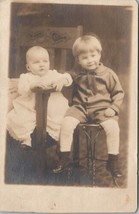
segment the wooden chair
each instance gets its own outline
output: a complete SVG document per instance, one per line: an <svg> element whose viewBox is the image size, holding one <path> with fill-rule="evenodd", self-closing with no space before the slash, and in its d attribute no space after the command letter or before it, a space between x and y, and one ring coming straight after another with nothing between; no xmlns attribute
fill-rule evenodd
<svg viewBox="0 0 139 214"><path fill-rule="evenodd" d="M30 26L22 26L19 31L19 37L18 35L19 40L17 46L17 50L15 62L15 73L14 71L15 76L19 76L19 70L22 74L23 70L21 69L22 65L22 60L25 64L25 59L23 60L23 53L25 53L28 48L34 46L38 45L44 47L50 52L51 69L56 69L62 73L68 70L67 66L68 62L67 58L69 50L71 52L71 48L75 39L82 35L82 30L83 32L82 26L78 26L73 28L48 27L42 26L30 28ZM45 120L47 112L46 106L50 95L51 91L43 91L36 89L34 93L36 93L36 139L35 146L38 153L38 161L37 166L39 173L43 172L45 167L44 156L45 156L44 151L44 147L46 143L46 131L47 121ZM9 110L12 109L12 100L18 96L17 90L18 78L10 78L9 81Z"/></svg>

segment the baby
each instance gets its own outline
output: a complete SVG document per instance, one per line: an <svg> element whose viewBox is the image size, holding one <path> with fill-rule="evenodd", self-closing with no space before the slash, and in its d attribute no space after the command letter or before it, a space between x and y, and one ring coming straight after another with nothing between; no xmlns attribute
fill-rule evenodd
<svg viewBox="0 0 139 214"><path fill-rule="evenodd" d="M47 112L47 131L52 138L58 141L62 120L66 111L68 108L68 101L63 95L60 91L61 91L64 86L68 86L72 84L72 80L71 76L67 73L62 74L57 72L56 70L50 70L50 63L48 51L42 47L38 46L34 46L27 51L26 56L26 67L28 72L20 75L18 87L18 92L19 96L13 101L13 108L8 114L7 125L7 129L12 137L18 141L20 141L23 147L31 147L31 136L36 126L36 122L35 99L35 94L33 91L34 88L38 87L44 90L51 89L49 88L54 88L56 92L51 93L48 103Z"/></svg>

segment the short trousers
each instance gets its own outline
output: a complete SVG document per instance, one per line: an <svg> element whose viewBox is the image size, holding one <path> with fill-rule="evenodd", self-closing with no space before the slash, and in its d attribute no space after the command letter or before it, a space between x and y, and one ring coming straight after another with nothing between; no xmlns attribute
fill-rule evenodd
<svg viewBox="0 0 139 214"><path fill-rule="evenodd" d="M69 116L73 117L77 119L82 123L88 122L93 123L99 123L104 121L108 119L110 119L110 117L105 116L104 111L105 113L105 110L109 107L95 108L88 108L88 109L84 107L81 105L74 105L70 107L67 111L65 115L65 117ZM116 115L112 117L113 119L118 120L118 115Z"/></svg>

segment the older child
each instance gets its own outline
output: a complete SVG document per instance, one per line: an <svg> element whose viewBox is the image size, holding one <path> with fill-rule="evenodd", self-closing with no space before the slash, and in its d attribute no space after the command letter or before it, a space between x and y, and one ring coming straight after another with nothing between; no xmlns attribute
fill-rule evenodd
<svg viewBox="0 0 139 214"><path fill-rule="evenodd" d="M60 131L61 124L65 113L68 108L68 101L63 95L60 91L65 86L71 85L72 81L71 76L67 73L63 74L59 73L55 70L50 70L50 66L49 55L46 49L39 46L34 46L27 51L26 56L26 63L27 61L26 67L28 72L20 75L18 87L18 91L19 95L13 102L14 107L8 114L7 129L12 137L21 142L22 147L27 147L27 146L31 147L31 135L36 125L35 97L35 95L32 90L36 87L40 87L42 90L45 89L55 88L56 92L51 93L48 103L47 118L47 131L53 139L58 140Z"/></svg>
<svg viewBox="0 0 139 214"><path fill-rule="evenodd" d="M123 102L124 93L118 78L116 74L109 68L105 66L100 62L101 56L102 47L100 41L96 36L87 34L77 39L73 45L72 51L75 58L76 64L73 74L74 85L73 104L66 113L64 120L63 120L60 137L60 144L61 158L58 167L54 169L54 173L59 173L67 166L70 161L69 156L71 149L72 142L73 138L73 134L75 129L79 123L83 123L89 121L93 122L98 123L103 127L106 134L108 152L108 156L107 169L116 177L120 177L121 175L118 168L117 163L119 151L119 132L118 117L121 103Z"/></svg>

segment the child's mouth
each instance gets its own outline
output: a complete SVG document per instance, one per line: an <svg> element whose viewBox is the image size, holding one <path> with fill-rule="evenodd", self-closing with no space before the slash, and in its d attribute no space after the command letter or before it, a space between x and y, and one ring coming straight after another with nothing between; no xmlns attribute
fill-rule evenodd
<svg viewBox="0 0 139 214"><path fill-rule="evenodd" d="M94 67L96 65L94 64L90 64L92 65L88 65L88 67Z"/></svg>

